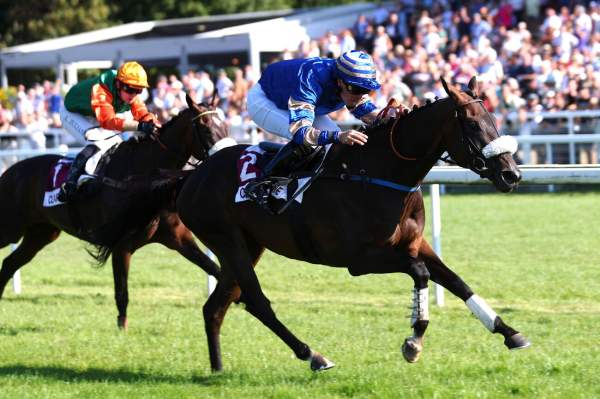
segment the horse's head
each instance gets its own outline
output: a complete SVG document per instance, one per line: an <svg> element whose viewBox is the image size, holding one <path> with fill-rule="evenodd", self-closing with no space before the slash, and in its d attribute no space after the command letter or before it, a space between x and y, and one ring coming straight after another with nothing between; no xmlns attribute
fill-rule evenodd
<svg viewBox="0 0 600 399"><path fill-rule="evenodd" d="M227 126L220 116L218 110L214 106L203 103L197 104L186 94L186 100L191 114L194 138L191 145L197 148L192 149L192 154L199 160L204 160L210 155L222 148L236 143L229 143L234 140L228 137L228 130Z"/></svg>
<svg viewBox="0 0 600 399"><path fill-rule="evenodd" d="M469 92L463 92L442 80L443 87L455 105L457 123L458 127L451 132L446 141L447 150L454 161L460 166L470 169L479 175L492 181L498 190L504 192L509 192L516 188L521 178L521 174L512 155L517 151L517 142L512 136L500 136L496 126L495 118L484 106L483 101L478 97L476 77L473 77L469 83Z"/></svg>

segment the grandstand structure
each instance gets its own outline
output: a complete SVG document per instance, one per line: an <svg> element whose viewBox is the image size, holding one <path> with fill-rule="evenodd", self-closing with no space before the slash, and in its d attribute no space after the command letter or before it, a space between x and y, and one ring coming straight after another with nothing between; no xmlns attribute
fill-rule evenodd
<svg viewBox="0 0 600 399"><path fill-rule="evenodd" d="M194 66L213 62L223 64L223 60L238 59L241 64L249 64L257 71L261 70L261 63L268 59L268 55L296 48L303 40L324 35L328 30L337 30L351 26L360 14L372 12L377 6L373 3L356 3L348 5L313 9L260 12L129 23L123 25L6 48L0 51L0 83L5 89L8 85L7 69L54 69L57 77L71 85L77 82L77 70L95 68L102 69L119 66L126 58L138 60L147 66L176 65L182 75Z"/></svg>

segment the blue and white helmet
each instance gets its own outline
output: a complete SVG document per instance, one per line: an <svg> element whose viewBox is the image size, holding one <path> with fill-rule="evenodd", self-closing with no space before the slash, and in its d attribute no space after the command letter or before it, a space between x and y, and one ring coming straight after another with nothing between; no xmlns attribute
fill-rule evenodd
<svg viewBox="0 0 600 399"><path fill-rule="evenodd" d="M375 65L371 56L364 52L359 50L352 50L344 53L336 59L336 64L339 78L343 80L346 83L366 89L373 90L379 89L381 85L376 78L376 70Z"/></svg>

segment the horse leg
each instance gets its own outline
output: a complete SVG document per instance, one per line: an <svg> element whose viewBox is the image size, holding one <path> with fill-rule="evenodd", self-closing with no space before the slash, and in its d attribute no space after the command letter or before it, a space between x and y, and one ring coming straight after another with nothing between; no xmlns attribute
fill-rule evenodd
<svg viewBox="0 0 600 399"><path fill-rule="evenodd" d="M405 359L411 363L417 362L423 349L424 334L429 322L429 312L428 308L429 300L428 286L429 274L424 262L420 260L415 259L409 262L409 269L408 273L413 279L414 283L412 304L411 325L413 329L413 336L406 338L402 346L402 352Z"/></svg>
<svg viewBox="0 0 600 399"><path fill-rule="evenodd" d="M114 285L115 295L115 299L118 311L117 324L119 328L126 331L128 327L127 312L127 308L129 300L128 295L128 276L131 257L135 251L142 246L148 243L149 238L153 236L157 229L159 222L158 218L155 218L147 225L145 229L125 235L112 249L112 262Z"/></svg>
<svg viewBox="0 0 600 399"><path fill-rule="evenodd" d="M222 371L222 362L220 344L220 330L227 311L231 303L239 298L240 293L240 289L235 280L228 278L219 280L213 292L208 299L203 308L203 313L205 324L205 330L207 337L210 361L212 371Z"/></svg>
<svg viewBox="0 0 600 399"><path fill-rule="evenodd" d="M2 267L0 271L0 297L1 299L6 285L15 272L32 260L35 255L44 247L56 239L60 233L60 229L48 224L40 224L28 227L23 237L21 244L8 256L3 260Z"/></svg>
<svg viewBox="0 0 600 399"><path fill-rule="evenodd" d="M299 359L309 361L311 369L315 371L331 368L334 364L317 352L313 351L286 328L276 316L267 297L264 295L254 269L253 264L262 251L263 247L254 242L237 229L232 229L225 240L223 235L219 235L219 245L210 247L219 248L216 252L221 262L222 270L224 274L231 272L232 276L238 283L243 294L243 300L246 305L246 310L259 320L288 345ZM220 365L215 363L210 365L217 370ZM210 244L211 240L202 239L204 243Z"/></svg>
<svg viewBox="0 0 600 399"><path fill-rule="evenodd" d="M366 274L407 273L414 281L411 326L413 330L413 335L405 339L402 345L402 354L406 360L411 363L418 361L422 351L425 332L429 323L429 273L425 264L420 258L414 256L419 252L410 250L411 254L397 251L391 248L373 248L364 252L361 258L357 258L354 263L348 265L348 272L354 276L361 276Z"/></svg>
<svg viewBox="0 0 600 399"><path fill-rule="evenodd" d="M128 275L130 264L130 260L133 252L127 247L123 246L115 249L112 254L112 264L116 305L118 310L117 324L118 328L126 331L128 329L127 308L129 300L128 297Z"/></svg>
<svg viewBox="0 0 600 399"><path fill-rule="evenodd" d="M152 238L152 241L160 243L173 250L177 251L187 259L201 268L208 274L214 276L218 281L220 274L220 269L218 265L210 259L207 255L202 252L196 243L190 230L184 225L176 214L173 213L165 215L161 215L160 221L158 229Z"/></svg>
<svg viewBox="0 0 600 399"><path fill-rule="evenodd" d="M431 280L443 286L456 296L462 299L468 307L488 330L493 333L500 333L504 338L504 343L509 350L526 348L531 345L530 341L520 333L505 323L482 298L475 294L471 289L462 279L446 266L436 254L427 242L423 240L421 246L419 255L424 261L431 275Z"/></svg>

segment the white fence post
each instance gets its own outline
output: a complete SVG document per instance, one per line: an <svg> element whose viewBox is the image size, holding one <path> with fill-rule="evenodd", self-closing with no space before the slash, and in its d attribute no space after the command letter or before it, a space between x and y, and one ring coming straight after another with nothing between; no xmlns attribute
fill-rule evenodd
<svg viewBox="0 0 600 399"><path fill-rule="evenodd" d="M440 189L439 184L431 184L430 187L432 220L432 243L434 251L440 258L442 257L441 240L441 221L440 198ZM440 285L434 282L436 303L439 307L444 305L444 288Z"/></svg>
<svg viewBox="0 0 600 399"><path fill-rule="evenodd" d="M17 270L14 274L12 278L13 282L13 290L16 295L21 294L21 281L20 270ZM17 244L12 244L10 245L11 251L13 251L17 248Z"/></svg>

